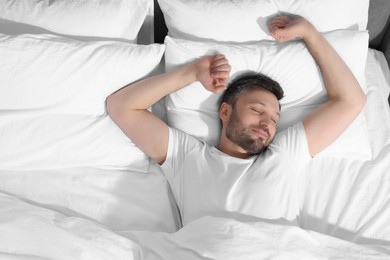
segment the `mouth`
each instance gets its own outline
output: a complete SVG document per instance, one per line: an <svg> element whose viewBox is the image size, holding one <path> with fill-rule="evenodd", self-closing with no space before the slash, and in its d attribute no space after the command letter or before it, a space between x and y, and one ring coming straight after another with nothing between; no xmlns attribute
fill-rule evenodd
<svg viewBox="0 0 390 260"><path fill-rule="evenodd" d="M269 136L269 134L265 130L257 128L254 128L253 130L254 134L265 141L266 140L268 140Z"/></svg>

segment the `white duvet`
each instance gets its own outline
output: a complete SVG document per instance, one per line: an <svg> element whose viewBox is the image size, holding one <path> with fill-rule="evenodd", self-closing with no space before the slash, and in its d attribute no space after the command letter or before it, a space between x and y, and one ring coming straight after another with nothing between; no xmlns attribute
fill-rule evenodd
<svg viewBox="0 0 390 260"><path fill-rule="evenodd" d="M205 217L191 223L175 233L154 232L146 231L129 231L118 234L99 224L82 218L68 217L53 211L31 205L2 193L0 197L0 249L0 259L54 259L58 260L91 259L99 260L108 259L144 259L184 259L188 260L203 259L319 259L388 259L389 256L364 246L358 245L342 240L293 226L278 225L264 222L248 223L243 223L230 219Z"/></svg>

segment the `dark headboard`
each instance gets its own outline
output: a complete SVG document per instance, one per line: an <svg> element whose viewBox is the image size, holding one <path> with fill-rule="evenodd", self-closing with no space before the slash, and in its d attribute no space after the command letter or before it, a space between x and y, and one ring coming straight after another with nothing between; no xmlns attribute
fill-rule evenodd
<svg viewBox="0 0 390 260"><path fill-rule="evenodd" d="M165 22L163 14L160 8L157 0L154 0L154 42L157 43L163 43L168 30L165 24Z"/></svg>
<svg viewBox="0 0 390 260"><path fill-rule="evenodd" d="M370 47L376 49L380 50L384 52L388 61L390 61L390 30L389 26L390 22L390 0L370 0L369 16L368 25L368 29L370 36Z"/></svg>
<svg viewBox="0 0 390 260"><path fill-rule="evenodd" d="M367 29L368 29L370 37L370 47L381 51L384 53L390 68L390 0L370 0L369 13L369 17ZM389 95L388 100L390 106L390 97Z"/></svg>

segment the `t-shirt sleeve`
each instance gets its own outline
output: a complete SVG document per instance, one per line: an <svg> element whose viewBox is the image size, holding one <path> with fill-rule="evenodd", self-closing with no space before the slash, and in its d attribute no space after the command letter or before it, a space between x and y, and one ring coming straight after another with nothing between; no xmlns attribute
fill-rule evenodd
<svg viewBox="0 0 390 260"><path fill-rule="evenodd" d="M182 163L185 159L186 155L199 146L202 143L194 137L183 132L173 128L169 128L169 137L168 148L167 152L166 159L161 166L161 168L169 182L172 183L178 173Z"/></svg>
<svg viewBox="0 0 390 260"><path fill-rule="evenodd" d="M272 145L274 145L282 150L286 152L286 156L288 156L291 160L292 164L294 164L297 169L304 167L312 158L308 148L308 144L304 127L302 122L290 127L276 135Z"/></svg>

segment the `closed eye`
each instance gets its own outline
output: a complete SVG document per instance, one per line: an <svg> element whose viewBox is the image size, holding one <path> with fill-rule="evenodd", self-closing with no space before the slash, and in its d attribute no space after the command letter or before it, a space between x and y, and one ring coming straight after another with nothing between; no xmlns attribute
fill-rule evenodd
<svg viewBox="0 0 390 260"><path fill-rule="evenodd" d="M259 109L252 107L251 106L251 110L260 115L264 112ZM271 120L274 124L278 124L277 123L278 120L272 117Z"/></svg>
<svg viewBox="0 0 390 260"><path fill-rule="evenodd" d="M260 114L261 112L261 111L255 108L251 108L253 111Z"/></svg>

